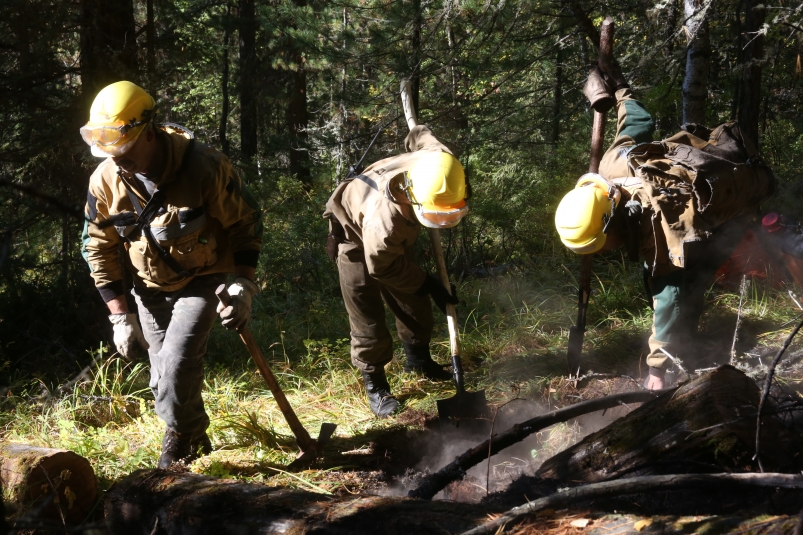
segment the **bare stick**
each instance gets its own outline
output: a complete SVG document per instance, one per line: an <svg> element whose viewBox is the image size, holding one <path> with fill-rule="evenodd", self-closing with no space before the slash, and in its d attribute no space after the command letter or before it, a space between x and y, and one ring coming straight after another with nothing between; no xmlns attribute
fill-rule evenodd
<svg viewBox="0 0 803 535"><path fill-rule="evenodd" d="M757 461L760 471L764 473L763 465L760 456L760 438L762 410L765 403L768 397L775 370L784 353L791 343L792 340L803 326L803 320L801 320L786 340L776 356L773 360L768 370L758 408L757 415L755 446L756 451L753 459Z"/></svg>
<svg viewBox="0 0 803 535"><path fill-rule="evenodd" d="M453 481L461 479L467 470L485 459L522 440L528 436L554 424L563 422L582 415L618 406L620 402L631 403L650 401L668 392L674 392L676 388L671 389L629 392L589 400L568 406L522 422L459 455L454 461L432 474L422 479L418 486L407 494L411 498L430 499Z"/></svg>
<svg viewBox="0 0 803 535"><path fill-rule="evenodd" d="M741 474L685 474L636 477L591 484L562 490L551 495L514 508L493 520L463 533L462 535L483 535L497 533L500 528L509 523L520 519L525 515L548 509L556 509L587 500L603 497L648 492L658 492L670 489L683 489L705 487L720 489L725 489L736 485L746 487L777 487L795 489L803 489L803 476L777 473L758 474L752 473Z"/></svg>
<svg viewBox="0 0 803 535"><path fill-rule="evenodd" d="M735 348L738 338L738 333L741 322L741 316L744 297L747 287L749 284L745 275L743 275L740 287L740 298L734 334L732 344L730 359L730 366L735 364L736 353Z"/></svg>

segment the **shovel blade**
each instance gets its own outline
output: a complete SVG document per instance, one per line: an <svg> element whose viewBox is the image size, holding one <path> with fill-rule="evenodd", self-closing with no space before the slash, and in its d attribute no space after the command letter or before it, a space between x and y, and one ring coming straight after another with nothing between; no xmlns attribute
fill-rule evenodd
<svg viewBox="0 0 803 535"><path fill-rule="evenodd" d="M331 423L322 423L317 440L311 440L311 442L287 468L288 471L292 472L301 470L307 467L314 462L317 458L321 456L323 446L329 441L337 427L337 424Z"/></svg>
<svg viewBox="0 0 803 535"><path fill-rule="evenodd" d="M443 434L459 432L460 435L488 434L490 427L490 411L484 390L474 392L459 392L453 397L437 401L438 412L441 430Z"/></svg>

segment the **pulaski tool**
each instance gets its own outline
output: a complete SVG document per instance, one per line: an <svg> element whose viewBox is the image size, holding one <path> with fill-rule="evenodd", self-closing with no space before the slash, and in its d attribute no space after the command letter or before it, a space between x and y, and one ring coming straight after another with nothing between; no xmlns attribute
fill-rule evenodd
<svg viewBox="0 0 803 535"><path fill-rule="evenodd" d="M577 379L580 374L583 341L586 328L586 316L591 290L591 285L593 254L583 254L581 259L578 295L578 311L576 324L570 328L567 352L567 360L569 377ZM606 113L595 110L592 131L589 173L598 173L600 164L603 154L603 146L606 118ZM607 66L611 64L613 60L614 23L610 17L606 17L600 28L599 56L598 63L601 70L605 72Z"/></svg>
<svg viewBox="0 0 803 535"><path fill-rule="evenodd" d="M322 447L332 436L337 426L333 423L322 423L317 440L312 438L299 420L283 392L275 376L268 365L262 353L246 325L237 331L262 375L291 430L295 437L298 446L301 452L295 460L288 466L288 470L294 471L299 470L310 464L322 454ZM225 284L221 284L216 290L217 297L224 306L229 306L231 298Z"/></svg>
<svg viewBox="0 0 803 535"><path fill-rule="evenodd" d="M464 382L464 374L461 361L456 309L454 305L447 303L446 307L453 375L457 394L449 398L437 401L441 432L450 434L459 428L461 434L487 434L490 429L490 411L484 390L473 392L466 392ZM450 291L451 287L442 248L439 229L429 228L431 245L440 279L446 290ZM410 94L410 79L401 81L401 98L408 127L411 131L418 123Z"/></svg>

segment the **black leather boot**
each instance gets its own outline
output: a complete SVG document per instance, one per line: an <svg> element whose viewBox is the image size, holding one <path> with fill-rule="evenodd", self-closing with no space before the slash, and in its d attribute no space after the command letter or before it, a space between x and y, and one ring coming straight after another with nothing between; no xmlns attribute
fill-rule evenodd
<svg viewBox="0 0 803 535"><path fill-rule="evenodd" d="M190 455L184 460L188 464L200 457L210 454L212 451L212 443L205 431L200 435L194 436L190 442Z"/></svg>
<svg viewBox="0 0 803 535"><path fill-rule="evenodd" d="M181 435L170 429L166 429L162 442L162 450L158 465L159 468L168 468L175 463L182 463L189 464L200 457L211 453L212 449L211 441L205 431L191 438L186 435Z"/></svg>
<svg viewBox="0 0 803 535"><path fill-rule="evenodd" d="M391 394L389 385L383 368L371 374L361 371L363 379L369 399L369 404L373 413L380 418L384 418L389 416L398 410L399 406L398 400Z"/></svg>
<svg viewBox="0 0 803 535"><path fill-rule="evenodd" d="M452 379L452 374L444 369L444 366L439 364L432 359L429 346L428 344L416 346L408 344L403 344L406 356L406 361L404 367L404 372L416 372L421 373L428 379L434 381L446 381Z"/></svg>
<svg viewBox="0 0 803 535"><path fill-rule="evenodd" d="M191 436L181 435L168 428L165 431L162 441L160 458L158 464L158 468L164 469L169 467L175 463L181 463L190 455L190 451Z"/></svg>

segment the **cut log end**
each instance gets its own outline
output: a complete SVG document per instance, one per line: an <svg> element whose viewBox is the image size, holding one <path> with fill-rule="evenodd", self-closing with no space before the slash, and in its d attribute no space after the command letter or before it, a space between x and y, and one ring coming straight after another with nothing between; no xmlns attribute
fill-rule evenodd
<svg viewBox="0 0 803 535"><path fill-rule="evenodd" d="M17 514L24 514L35 510L38 518L56 520L68 525L75 525L84 520L96 504L98 497L97 483L93 469L86 459L70 451L36 447L22 444L6 444L0 448L0 478L2 478L4 500L17 510Z"/></svg>

